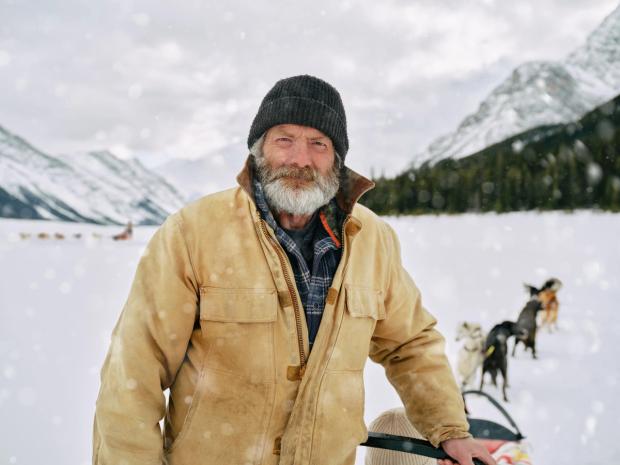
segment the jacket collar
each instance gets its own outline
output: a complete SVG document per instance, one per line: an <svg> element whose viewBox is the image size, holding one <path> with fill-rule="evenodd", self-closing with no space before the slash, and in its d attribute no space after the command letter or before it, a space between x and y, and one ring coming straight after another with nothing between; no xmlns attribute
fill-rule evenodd
<svg viewBox="0 0 620 465"><path fill-rule="evenodd" d="M335 197L339 208L347 214L350 214L355 204L364 193L375 187L374 182L345 166L340 183L340 188ZM239 184L249 196L252 199L254 199L252 183L253 173L253 166L252 155L250 154L247 159L243 168L236 178Z"/></svg>

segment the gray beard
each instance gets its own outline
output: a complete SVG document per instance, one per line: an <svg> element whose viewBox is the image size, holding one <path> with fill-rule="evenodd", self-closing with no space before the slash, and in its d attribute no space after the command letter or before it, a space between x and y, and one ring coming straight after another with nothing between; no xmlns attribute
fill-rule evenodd
<svg viewBox="0 0 620 465"><path fill-rule="evenodd" d="M329 202L336 194L340 185L339 169L336 162L331 172L324 176L317 171L310 168L284 167L278 168L272 168L263 156L255 156L256 174L263 188L265 198L271 209L277 213L285 213L305 216L313 214L316 210ZM310 182L309 186L291 187L286 180L291 178L303 179Z"/></svg>

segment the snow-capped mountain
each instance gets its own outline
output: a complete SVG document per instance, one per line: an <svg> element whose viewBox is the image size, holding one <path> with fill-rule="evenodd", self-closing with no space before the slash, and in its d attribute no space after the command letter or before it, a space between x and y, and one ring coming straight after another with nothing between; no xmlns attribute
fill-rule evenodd
<svg viewBox="0 0 620 465"><path fill-rule="evenodd" d="M0 127L0 216L52 219L110 224L124 224L131 220L135 224L160 224L166 217L184 204L182 196L161 177L145 168L137 159L123 160L106 151L80 153L51 156L34 147L22 138Z"/></svg>
<svg viewBox="0 0 620 465"><path fill-rule="evenodd" d="M564 60L559 62L543 61L525 63L520 66L481 103L477 111L464 119L455 131L438 138L421 154L414 158L414 165L428 160L435 161L445 158L458 158L472 154L492 144L524 131L538 126L570 122L578 119L590 110L620 93L620 7L617 7L587 39L585 44L573 52Z"/></svg>
<svg viewBox="0 0 620 465"><path fill-rule="evenodd" d="M618 94L620 87L620 5L615 11L611 13L595 31L591 33L584 45L576 50L567 57L565 64L572 75L577 79L581 86L581 91L585 94L589 93L595 96L612 96Z"/></svg>

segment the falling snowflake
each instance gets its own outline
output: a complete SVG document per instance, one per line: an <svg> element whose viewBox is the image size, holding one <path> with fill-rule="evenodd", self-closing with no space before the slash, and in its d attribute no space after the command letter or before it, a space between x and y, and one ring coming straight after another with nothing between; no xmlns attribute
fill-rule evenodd
<svg viewBox="0 0 620 465"><path fill-rule="evenodd" d="M515 140L512 144L512 148L513 152L518 154L519 152L520 154L524 147L524 145L525 145L523 141L519 140Z"/></svg>

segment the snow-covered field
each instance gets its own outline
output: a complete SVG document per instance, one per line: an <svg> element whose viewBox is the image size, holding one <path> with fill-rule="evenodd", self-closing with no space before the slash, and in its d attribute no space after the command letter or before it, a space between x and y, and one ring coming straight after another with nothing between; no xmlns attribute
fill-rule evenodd
<svg viewBox="0 0 620 465"><path fill-rule="evenodd" d="M455 327L460 320L479 321L487 331L498 321L516 318L526 299L523 281L538 285L551 276L562 279L558 333L541 333L538 342L538 361L518 350L516 359L509 359L510 388L507 408L529 439L534 465L619 463L620 406L617 400L620 378L620 307L620 215L580 212L574 214L554 213L529 213L388 218L401 237L404 263L420 287L426 306L439 318L439 329L446 335L448 356L454 361L459 347L454 341ZM126 298L140 254L155 228L136 228L132 242L115 242L109 237L122 229L81 224L0 219L0 464L86 465L90 463L92 420L99 385L98 374L109 343L109 335ZM399 405L399 400L384 377L382 368L370 362L366 371L366 419L368 423L384 410ZM65 240L20 239L19 232L64 232ZM490 417L495 412L482 402L471 402L470 409L475 416ZM364 448L358 448L358 464L363 463ZM488 392L499 398L498 390L488 386Z"/></svg>

